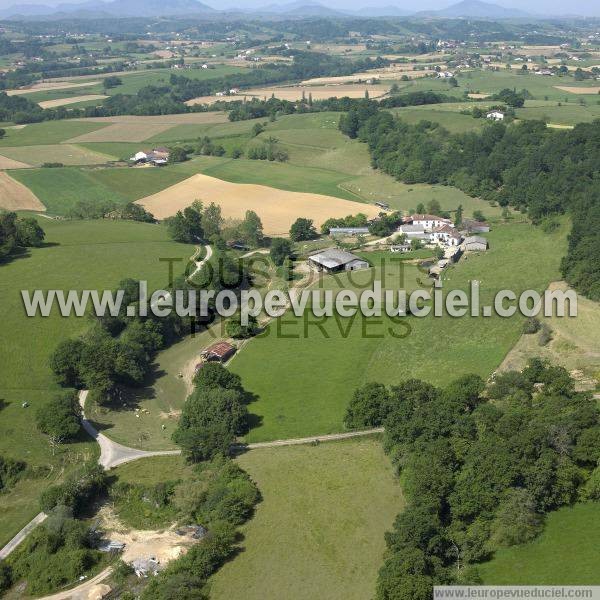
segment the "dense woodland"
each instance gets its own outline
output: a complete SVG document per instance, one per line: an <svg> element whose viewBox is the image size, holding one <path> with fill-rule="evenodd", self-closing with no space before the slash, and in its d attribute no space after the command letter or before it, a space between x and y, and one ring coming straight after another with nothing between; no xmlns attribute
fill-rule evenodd
<svg viewBox="0 0 600 600"><path fill-rule="evenodd" d="M388 552L379 576L377 600L428 600L435 584L479 584L476 564L491 558L496 549L532 541L541 531L547 512L580 500L600 498L600 412L588 394L575 392L573 382L563 367L555 367L533 359L523 372L508 372L498 376L488 389L478 376L464 376L442 390L420 380L410 380L389 389L380 384L367 384L357 390L348 408L345 422L351 429L385 425L384 447L401 474L408 505L397 517L392 530L386 537Z"/></svg>
<svg viewBox="0 0 600 600"><path fill-rule="evenodd" d="M597 166L600 160L600 121L579 124L572 130L552 130L542 122L530 121L509 125L499 123L487 124L481 132L452 134L437 124L426 120L411 126L387 111L378 110L372 103L364 101L340 120L340 129L351 137L357 137L368 144L374 166L407 183L423 183L452 185L473 196L478 196L502 206L511 206L529 215L534 223L545 223L552 215L569 213L573 221L568 253L562 263L563 277L580 292L596 300L600 300L600 235L600 182Z"/></svg>

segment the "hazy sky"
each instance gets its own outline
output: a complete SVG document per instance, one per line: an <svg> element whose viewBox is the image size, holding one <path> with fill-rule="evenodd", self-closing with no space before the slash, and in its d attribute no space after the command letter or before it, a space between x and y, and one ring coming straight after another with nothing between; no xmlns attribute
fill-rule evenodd
<svg viewBox="0 0 600 600"><path fill-rule="evenodd" d="M553 15L578 14L588 16L600 16L600 0L500 0L496 2L492 0L485 0L510 8L517 8L538 15ZM359 8L371 6L396 6L408 11L426 10L443 8L455 4L458 0L398 0L315 0L324 5L334 8ZM200 0L216 8L236 8L264 6L270 4L285 4L292 0ZM78 3L83 0L22 0L23 4L34 4L55 5L61 3ZM0 8L22 4L18 0L0 0Z"/></svg>

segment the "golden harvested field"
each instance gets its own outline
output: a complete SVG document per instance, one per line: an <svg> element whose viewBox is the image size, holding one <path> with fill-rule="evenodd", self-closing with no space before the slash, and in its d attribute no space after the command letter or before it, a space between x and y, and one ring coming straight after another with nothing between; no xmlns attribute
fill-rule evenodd
<svg viewBox="0 0 600 600"><path fill-rule="evenodd" d="M96 100L101 100L106 98L109 96L97 94L89 94L91 95L86 95L70 97L39 102L38 105L42 108L53 108L61 106L66 105L87 101Z"/></svg>
<svg viewBox="0 0 600 600"><path fill-rule="evenodd" d="M310 79L301 82L301 85L331 85L342 84L351 82L364 81L369 79L380 80L392 80L399 79L405 75L412 79L424 77L434 72L429 69L414 71L410 65L403 65L396 67L390 67L357 73L346 76L324 77Z"/></svg>
<svg viewBox="0 0 600 600"><path fill-rule="evenodd" d="M600 87L592 87L570 86L553 86L557 89L571 93L576 94L596 94L596 95L600 93Z"/></svg>
<svg viewBox="0 0 600 600"><path fill-rule="evenodd" d="M469 93L468 96L469 98L476 99L485 99L491 96L489 95L491 94L475 93Z"/></svg>
<svg viewBox="0 0 600 600"><path fill-rule="evenodd" d="M191 106L199 104L212 104L218 101L223 102L231 102L243 100L245 98L250 98L245 92L244 94L225 96L203 96L194 98L189 100L185 102L186 105Z"/></svg>
<svg viewBox="0 0 600 600"><path fill-rule="evenodd" d="M4 156L0 156L0 170L11 169L28 168L32 166L24 162L20 161Z"/></svg>
<svg viewBox="0 0 600 600"><path fill-rule="evenodd" d="M371 98L376 98L389 93L389 87L382 85L350 85L313 86L309 87L299 86L259 88L247 90L237 95L220 97L214 96L205 96L192 99L185 103L189 105L200 104L209 104L219 101L232 101L255 97L262 99L269 99L272 95L281 100L293 101L300 100L304 92L307 99L310 94L314 100L321 100L333 97L363 98L367 90Z"/></svg>
<svg viewBox="0 0 600 600"><path fill-rule="evenodd" d="M186 124L202 124L223 123L228 122L228 113L222 112L194 113L185 113L164 115L148 116L125 115L121 116L101 117L94 117L82 119L77 119L78 121L123 124L148 124L146 125L161 124L177 125Z"/></svg>
<svg viewBox="0 0 600 600"><path fill-rule="evenodd" d="M46 211L45 207L41 202L27 187L13 179L11 176L4 172L0 172L0 208L13 211L16 210L23 210Z"/></svg>
<svg viewBox="0 0 600 600"><path fill-rule="evenodd" d="M28 88L12 90L6 92L8 96L20 95L42 91L55 90L70 89L82 87L87 87L101 83L98 81L87 81L83 83L66 83L59 81L53 82L42 82L34 84Z"/></svg>
<svg viewBox="0 0 600 600"><path fill-rule="evenodd" d="M313 220L317 228L330 217L342 217L351 214L364 213L370 218L378 215L379 209L373 205L356 202L319 194L286 191L262 185L232 183L202 174L197 174L162 191L142 199L137 202L159 219L163 219L172 215L190 205L194 200L199 199L205 204L213 202L221 207L224 218L242 219L248 209L255 211L262 220L265 234L275 236L288 234L291 224L299 217L306 217Z"/></svg>

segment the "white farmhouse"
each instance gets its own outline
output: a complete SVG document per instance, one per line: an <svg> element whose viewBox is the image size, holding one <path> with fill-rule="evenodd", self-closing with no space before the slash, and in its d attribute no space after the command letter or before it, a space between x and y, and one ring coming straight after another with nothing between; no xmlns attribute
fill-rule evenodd
<svg viewBox="0 0 600 600"><path fill-rule="evenodd" d="M487 113L486 116L487 119L497 121L502 121L505 119L505 115L503 112L496 110Z"/></svg>
<svg viewBox="0 0 600 600"><path fill-rule="evenodd" d="M460 233L452 226L446 224L436 228L431 233L431 241L435 243L442 244L449 246L458 246L462 239Z"/></svg>
<svg viewBox="0 0 600 600"><path fill-rule="evenodd" d="M410 217L409 220L413 225L423 227L427 231L431 231L437 227L441 227L444 225L450 225L453 223L450 219L433 215L425 214L415 214Z"/></svg>

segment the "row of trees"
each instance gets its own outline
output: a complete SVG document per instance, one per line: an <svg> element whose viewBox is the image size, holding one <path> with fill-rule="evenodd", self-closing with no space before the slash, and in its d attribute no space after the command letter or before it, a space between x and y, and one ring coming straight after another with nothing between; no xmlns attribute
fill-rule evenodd
<svg viewBox="0 0 600 600"><path fill-rule="evenodd" d="M409 503L396 520L392 531L386 535L388 555L379 575L377 598L384 600L423 600L431 598L433 584L479 583L475 565L490 558L496 549L530 541L541 531L546 513L583 498L600 499L600 412L588 394L574 392L574 382L565 370L536 359L522 372L509 372L497 376L488 388L478 376L464 376L442 389L418 380L410 380L390 388L374 382L356 390L344 420L350 429L385 425L384 447L402 474L403 489Z"/></svg>
<svg viewBox="0 0 600 600"><path fill-rule="evenodd" d="M351 136L355 135L368 144L374 166L407 183L423 183L452 185L473 196L478 196L503 206L511 205L528 214L535 223L557 213L570 212L573 222L568 253L562 264L563 275L570 284L593 299L600 299L600 266L595 258L600 251L600 193L598 189L597 172L600 150L597 140L600 135L600 121L579 124L572 130L551 130L543 122L528 121L508 126L502 123L487 124L480 132L452 134L437 124L429 121L409 125L386 111L376 111L366 107L352 110L340 124L340 129Z"/></svg>

